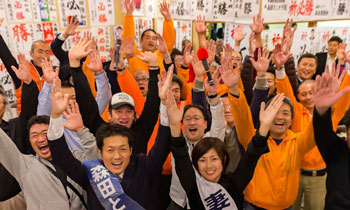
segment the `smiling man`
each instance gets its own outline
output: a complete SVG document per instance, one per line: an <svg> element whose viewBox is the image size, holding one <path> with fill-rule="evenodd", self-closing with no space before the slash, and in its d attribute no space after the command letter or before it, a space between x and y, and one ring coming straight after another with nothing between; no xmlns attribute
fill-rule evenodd
<svg viewBox="0 0 350 210"><path fill-rule="evenodd" d="M316 71L318 61L317 57L313 54L309 53L304 53L298 60L297 66L296 71L297 69L298 86L304 81L312 78Z"/></svg>
<svg viewBox="0 0 350 210"><path fill-rule="evenodd" d="M326 166L316 146L312 150L305 154L301 162L301 171L298 196L293 207L296 210L300 209L302 197L305 196L304 205L305 210L319 210L324 209L324 203L326 192L326 188L325 184L326 180ZM316 81L308 79L304 80L299 86L298 91L298 97L300 102L298 102L292 91L292 88L288 78L285 74L285 70L281 69L276 71L276 85L278 93L285 93L286 96L290 98L294 106L295 116L291 124L291 131L296 132L304 132L310 123L314 109L313 89ZM333 126L336 128L339 122L346 111L346 109L349 105L347 97L343 97L339 102L338 100L332 116ZM341 88L344 88L348 83L349 75L346 75ZM315 62L315 59L311 58L313 62ZM310 78L313 74L308 74ZM340 85L341 80L337 81ZM333 74L337 74L334 71Z"/></svg>

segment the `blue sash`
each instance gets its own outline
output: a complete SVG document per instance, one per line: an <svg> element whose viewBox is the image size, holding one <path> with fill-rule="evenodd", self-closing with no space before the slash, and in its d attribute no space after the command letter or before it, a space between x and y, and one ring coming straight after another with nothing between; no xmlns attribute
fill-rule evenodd
<svg viewBox="0 0 350 210"><path fill-rule="evenodd" d="M108 171L103 164L102 160L90 160L88 161L84 161L83 164L86 168L89 180L92 187L98 199L102 205L106 210L145 210L140 205L124 193L121 185L118 178L113 174Z"/></svg>

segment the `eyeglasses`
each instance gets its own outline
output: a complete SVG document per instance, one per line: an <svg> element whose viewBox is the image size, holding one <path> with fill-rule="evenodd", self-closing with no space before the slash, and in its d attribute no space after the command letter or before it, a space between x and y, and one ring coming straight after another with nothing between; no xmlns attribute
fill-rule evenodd
<svg viewBox="0 0 350 210"><path fill-rule="evenodd" d="M191 122L193 120L196 122L198 122L203 119L203 117L197 116L192 117L188 116L185 116L183 120L185 122Z"/></svg>
<svg viewBox="0 0 350 210"><path fill-rule="evenodd" d="M146 82L150 79L148 78L143 78L137 79L139 78L136 79L135 77L135 79L137 83L142 82Z"/></svg>

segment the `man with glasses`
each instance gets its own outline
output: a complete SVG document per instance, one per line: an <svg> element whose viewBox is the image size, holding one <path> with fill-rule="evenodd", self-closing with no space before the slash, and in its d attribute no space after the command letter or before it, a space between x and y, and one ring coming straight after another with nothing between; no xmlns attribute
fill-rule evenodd
<svg viewBox="0 0 350 210"><path fill-rule="evenodd" d="M146 98L148 91L149 75L145 70L139 70L134 73L134 77L143 96Z"/></svg>

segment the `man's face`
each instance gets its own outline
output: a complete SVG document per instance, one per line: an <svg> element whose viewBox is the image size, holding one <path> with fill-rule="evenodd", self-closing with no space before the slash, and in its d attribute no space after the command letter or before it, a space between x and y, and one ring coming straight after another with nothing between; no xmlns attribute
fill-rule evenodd
<svg viewBox="0 0 350 210"><path fill-rule="evenodd" d="M268 93L269 95L273 94L276 88L275 81L275 75L271 73L267 72L266 75L267 82L269 87L269 93Z"/></svg>
<svg viewBox="0 0 350 210"><path fill-rule="evenodd" d="M104 139L104 143L102 148L102 152L100 151L105 167L112 173L116 175L119 175L124 172L130 162L130 158L132 153L132 149L129 145L128 140L128 138L123 136L111 136Z"/></svg>
<svg viewBox="0 0 350 210"><path fill-rule="evenodd" d="M188 109L184 115L183 122L183 128L185 137L192 143L194 143L201 139L204 135L205 130L207 126L207 122L204 118L203 114L202 113L199 109L193 107L189 109Z"/></svg>
<svg viewBox="0 0 350 210"><path fill-rule="evenodd" d="M177 55L174 57L175 67L177 69L181 67L181 66L184 62L184 57L181 55Z"/></svg>
<svg viewBox="0 0 350 210"><path fill-rule="evenodd" d="M144 35L142 41L141 39L142 50L145 51L152 51L152 53L155 49L156 51L157 43L157 39L156 34L152 31L147 31Z"/></svg>
<svg viewBox="0 0 350 210"><path fill-rule="evenodd" d="M225 97L221 98L221 100L223 102L224 108L224 114L227 125L233 125L233 123L234 123L232 114L231 109L230 103L228 97Z"/></svg>
<svg viewBox="0 0 350 210"><path fill-rule="evenodd" d="M233 65L237 67L238 67L238 69L241 67L242 63L242 59L240 53L233 51L232 54Z"/></svg>
<svg viewBox="0 0 350 210"><path fill-rule="evenodd" d="M199 173L208 181L216 183L218 182L221 176L221 174L223 170L222 162L218 154L214 148L212 148L199 159L197 164L198 164Z"/></svg>
<svg viewBox="0 0 350 210"><path fill-rule="evenodd" d="M60 89L62 90L61 91L62 95L68 94L69 97L68 98L69 102L70 101L76 102L76 98L75 89L72 87L64 87Z"/></svg>
<svg viewBox="0 0 350 210"><path fill-rule="evenodd" d="M181 90L179 84L176 82L172 82L171 88L170 89L174 96L176 103L179 103L180 102L181 94Z"/></svg>
<svg viewBox="0 0 350 210"><path fill-rule="evenodd" d="M49 125L47 124L33 124L29 130L29 138L31 145L33 149L39 157L40 157L47 160L51 160L51 154L50 149L48 145L47 136L47 131L49 127Z"/></svg>
<svg viewBox="0 0 350 210"><path fill-rule="evenodd" d="M300 85L298 89L298 97L302 105L303 104L307 109L312 110L314 107L314 103L312 95L312 89L314 85L314 83L310 83L308 82Z"/></svg>
<svg viewBox="0 0 350 210"><path fill-rule="evenodd" d="M0 119L2 119L6 109L6 104L1 94L0 97Z"/></svg>
<svg viewBox="0 0 350 210"><path fill-rule="evenodd" d="M30 56L32 57L34 65L40 67L41 67L42 58L43 59L51 60L50 59L50 53L51 51L49 45L46 43L39 42L37 43L36 43L33 51L30 51Z"/></svg>
<svg viewBox="0 0 350 210"><path fill-rule="evenodd" d="M328 43L328 54L333 55L335 55L337 53L338 47L339 45L337 41L331 41L329 42Z"/></svg>
<svg viewBox="0 0 350 210"><path fill-rule="evenodd" d="M292 115L290 106L288 104L284 103L280 108L274 120L272 126L271 124L270 130L271 134L277 135L277 136L285 134L287 130L290 126L292 121Z"/></svg>
<svg viewBox="0 0 350 210"><path fill-rule="evenodd" d="M314 74L315 74L316 70L316 61L314 58L310 58L304 57L306 58L302 58L297 67L298 76L303 80L311 79Z"/></svg>
<svg viewBox="0 0 350 210"><path fill-rule="evenodd" d="M149 76L147 72L143 70L139 70L141 71L138 71L134 73L134 77L138 85L143 96L146 97L148 92Z"/></svg>
<svg viewBox="0 0 350 210"><path fill-rule="evenodd" d="M131 126L135 118L135 112L133 108L131 106L127 105L124 105L116 109L112 109L112 111L113 112L109 113L110 122L113 124L118 124L131 128Z"/></svg>

